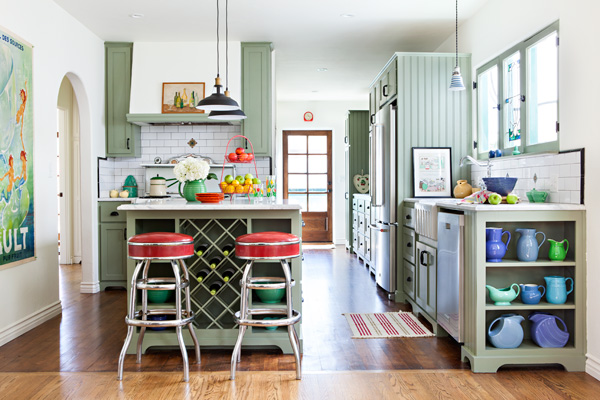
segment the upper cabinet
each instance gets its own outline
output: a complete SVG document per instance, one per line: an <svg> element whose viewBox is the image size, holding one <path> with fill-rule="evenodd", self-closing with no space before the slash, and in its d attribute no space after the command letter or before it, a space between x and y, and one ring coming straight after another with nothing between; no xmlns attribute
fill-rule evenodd
<svg viewBox="0 0 600 400"><path fill-rule="evenodd" d="M133 43L105 43L105 70L106 132L106 157L140 157L141 133L140 127L129 123L126 116L129 111L131 80L132 51Z"/></svg>
<svg viewBox="0 0 600 400"><path fill-rule="evenodd" d="M370 123L375 124L375 115L379 109L396 95L398 91L397 84L397 58L395 57L388 62L388 63L372 84L370 88L369 99Z"/></svg>
<svg viewBox="0 0 600 400"><path fill-rule="evenodd" d="M243 122L243 134L250 139L254 148L254 155L259 156L272 156L273 121L272 106L272 71L271 60L272 44L264 42L246 42L241 44L242 57L242 91L241 108L248 117Z"/></svg>

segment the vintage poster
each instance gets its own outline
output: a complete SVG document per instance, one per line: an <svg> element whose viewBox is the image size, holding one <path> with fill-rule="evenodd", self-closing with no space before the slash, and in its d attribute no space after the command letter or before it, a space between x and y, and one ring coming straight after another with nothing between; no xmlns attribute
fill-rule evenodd
<svg viewBox="0 0 600 400"><path fill-rule="evenodd" d="M0 27L0 269L26 262L33 259L35 255L34 237L33 154L32 69L32 46L13 34Z"/></svg>
<svg viewBox="0 0 600 400"><path fill-rule="evenodd" d="M451 148L414 148L413 150L413 175L414 197L451 197Z"/></svg>

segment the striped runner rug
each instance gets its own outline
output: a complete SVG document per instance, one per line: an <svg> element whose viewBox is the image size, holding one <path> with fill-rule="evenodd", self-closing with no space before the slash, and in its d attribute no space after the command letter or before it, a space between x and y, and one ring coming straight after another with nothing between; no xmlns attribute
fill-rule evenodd
<svg viewBox="0 0 600 400"><path fill-rule="evenodd" d="M399 311L397 312L375 313L363 313L359 314L353 313L349 313L343 314L345 317L352 331L352 338L384 338L407 337L430 337L434 336L412 313Z"/></svg>

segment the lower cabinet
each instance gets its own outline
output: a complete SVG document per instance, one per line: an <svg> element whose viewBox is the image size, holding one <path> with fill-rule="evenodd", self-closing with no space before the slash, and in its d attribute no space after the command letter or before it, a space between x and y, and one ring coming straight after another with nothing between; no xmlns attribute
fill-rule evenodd
<svg viewBox="0 0 600 400"><path fill-rule="evenodd" d="M374 273L371 263L371 249L370 220L370 196L365 194L354 194L353 203L353 227L352 231L353 239L353 250L357 255L371 270Z"/></svg>
<svg viewBox="0 0 600 400"><path fill-rule="evenodd" d="M126 244L127 240L126 213L116 208L125 202L99 202L99 265L100 289L103 290L110 286L126 287L127 273L127 248Z"/></svg>
<svg viewBox="0 0 600 400"><path fill-rule="evenodd" d="M436 309L437 305L436 301L437 287L437 276L436 249L417 241L416 248L417 252L416 259L417 264L416 269L415 301L426 313L434 319L437 319Z"/></svg>

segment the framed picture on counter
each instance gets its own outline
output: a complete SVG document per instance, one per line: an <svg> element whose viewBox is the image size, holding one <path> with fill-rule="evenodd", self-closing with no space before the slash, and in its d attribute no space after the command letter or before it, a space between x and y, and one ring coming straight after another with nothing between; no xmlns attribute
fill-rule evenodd
<svg viewBox="0 0 600 400"><path fill-rule="evenodd" d="M412 147L413 190L415 198L426 197L451 197L451 147Z"/></svg>
<svg viewBox="0 0 600 400"><path fill-rule="evenodd" d="M162 98L162 113L166 114L171 113L204 113L203 110L196 109L196 105L205 97L205 82L169 82L167 83L163 83Z"/></svg>

